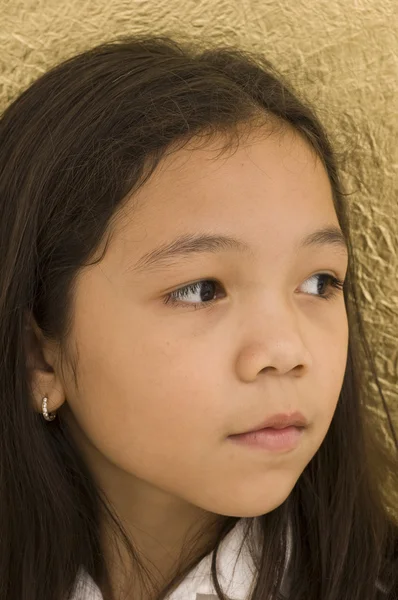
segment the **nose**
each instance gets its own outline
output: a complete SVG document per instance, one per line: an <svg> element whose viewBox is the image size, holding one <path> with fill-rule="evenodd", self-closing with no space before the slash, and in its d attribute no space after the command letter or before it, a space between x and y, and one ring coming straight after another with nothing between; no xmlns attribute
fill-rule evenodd
<svg viewBox="0 0 398 600"><path fill-rule="evenodd" d="M282 375L301 376L311 368L312 362L312 356L307 345L303 330L304 326L299 314L290 306L284 305L280 302L273 309L269 306L264 309L264 305L251 313L249 318L242 319L241 326L241 340L236 362L236 371L238 376L242 381L249 382L256 380L259 374L266 373L282 376Z"/></svg>

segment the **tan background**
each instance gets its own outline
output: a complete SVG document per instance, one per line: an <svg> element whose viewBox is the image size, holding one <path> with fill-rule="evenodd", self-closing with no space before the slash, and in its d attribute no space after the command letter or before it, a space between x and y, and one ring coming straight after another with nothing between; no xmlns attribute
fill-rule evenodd
<svg viewBox="0 0 398 600"><path fill-rule="evenodd" d="M31 81L53 64L96 43L117 35L144 31L210 40L215 43L232 42L264 52L313 102L338 148L344 154L343 177L348 190L354 192L349 198L354 218L355 236L360 264L361 301L364 307L370 341L375 351L381 382L398 428L398 206L396 180L398 125L397 117L398 37L396 0L55 0L0 0L0 109ZM383 414L377 406L371 409L377 414Z"/></svg>

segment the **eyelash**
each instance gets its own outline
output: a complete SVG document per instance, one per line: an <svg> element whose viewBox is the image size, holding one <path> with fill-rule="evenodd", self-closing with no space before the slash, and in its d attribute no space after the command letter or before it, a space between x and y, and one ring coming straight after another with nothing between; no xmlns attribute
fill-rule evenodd
<svg viewBox="0 0 398 600"><path fill-rule="evenodd" d="M163 300L165 304L169 304L174 307L183 306L193 308L196 310L210 306L217 302L218 298L212 300L199 302L199 303L188 302L183 302L182 298L186 297L189 293L194 293L199 291L201 285L205 282L210 282L217 286L221 285L216 280L208 279L203 279L180 288L166 295ZM323 295L306 294L324 300L330 300L336 296L338 292L342 290L345 282L337 278L330 274L324 273L312 275L307 281L315 277L319 278L323 277L329 280L329 286L332 290L328 293Z"/></svg>

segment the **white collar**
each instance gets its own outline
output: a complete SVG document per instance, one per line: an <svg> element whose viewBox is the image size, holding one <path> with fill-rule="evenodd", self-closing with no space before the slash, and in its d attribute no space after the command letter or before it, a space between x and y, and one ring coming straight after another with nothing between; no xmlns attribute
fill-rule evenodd
<svg viewBox="0 0 398 600"><path fill-rule="evenodd" d="M246 539L241 553L240 551L246 526L251 519L241 518L224 539L220 546L218 554L218 579L221 587L231 600L246 600L250 597L255 578L255 569L248 545L250 541ZM211 579L211 565L212 553L210 553L191 571L174 591L168 596L166 600L217 600L217 595ZM104 600L98 587L87 573L81 569L78 577L74 594L71 600ZM291 533L289 529L288 541L288 562L291 550Z"/></svg>

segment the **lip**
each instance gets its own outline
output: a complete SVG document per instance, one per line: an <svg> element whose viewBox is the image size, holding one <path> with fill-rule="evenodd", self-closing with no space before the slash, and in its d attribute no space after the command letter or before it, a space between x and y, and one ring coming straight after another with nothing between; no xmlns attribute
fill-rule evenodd
<svg viewBox="0 0 398 600"><path fill-rule="evenodd" d="M284 453L292 451L299 447L303 435L304 427L290 426L278 429L268 427L260 430L234 436L230 436L230 441L242 447L253 450L260 450L275 453Z"/></svg>
<svg viewBox="0 0 398 600"><path fill-rule="evenodd" d="M267 428L278 429L283 429L289 427L296 427L300 428L308 426L308 421L301 412L296 411L292 413L279 413L271 416L261 423L253 428L239 433L234 435L242 435L262 430Z"/></svg>

